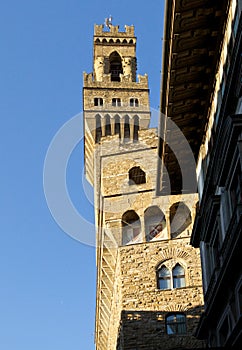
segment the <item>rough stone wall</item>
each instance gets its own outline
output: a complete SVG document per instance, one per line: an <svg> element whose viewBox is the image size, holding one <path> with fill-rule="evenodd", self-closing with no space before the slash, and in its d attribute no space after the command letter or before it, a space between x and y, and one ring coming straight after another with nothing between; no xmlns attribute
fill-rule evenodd
<svg viewBox="0 0 242 350"><path fill-rule="evenodd" d="M120 348L124 350L139 349L171 349L178 346L188 348L203 347L203 342L199 341L193 336L198 323L203 303L201 272L199 250L190 246L189 241L189 236L187 238L139 244L120 248L120 253L122 278L122 291L123 305L121 326L119 337L123 344ZM163 290L157 289L157 284L156 269L158 264L168 260L175 261L181 263L185 268L186 287L182 288ZM183 335L167 335L165 328L165 318L168 312L184 312L187 319L187 334Z"/></svg>

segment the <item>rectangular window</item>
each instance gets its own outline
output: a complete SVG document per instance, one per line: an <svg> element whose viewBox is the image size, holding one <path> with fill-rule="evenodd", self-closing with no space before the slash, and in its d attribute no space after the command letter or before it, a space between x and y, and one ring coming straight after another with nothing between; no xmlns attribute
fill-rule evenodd
<svg viewBox="0 0 242 350"><path fill-rule="evenodd" d="M119 98L113 98L112 101L112 106L116 107L121 106L121 99Z"/></svg>
<svg viewBox="0 0 242 350"><path fill-rule="evenodd" d="M94 98L94 106L103 106L103 99L101 98Z"/></svg>

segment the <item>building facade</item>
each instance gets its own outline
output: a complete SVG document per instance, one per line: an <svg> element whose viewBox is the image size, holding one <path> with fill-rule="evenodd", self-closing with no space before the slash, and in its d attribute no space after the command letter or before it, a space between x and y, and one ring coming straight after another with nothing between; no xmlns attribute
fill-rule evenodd
<svg viewBox="0 0 242 350"><path fill-rule="evenodd" d="M121 31L110 23L106 29L101 25L94 25L93 73L84 73L83 99L85 138L85 169L87 178L94 188L95 203L97 280L95 341L97 350L125 350L189 348L201 348L205 342L196 339L194 335L203 306L202 282L199 249L190 245L191 234L197 208L198 194L189 190L168 192L157 195L157 163L159 140L156 129L149 129L150 114L148 79L147 75L141 76L136 74L136 39L133 26L125 26L125 31Z"/></svg>
<svg viewBox="0 0 242 350"><path fill-rule="evenodd" d="M161 110L178 125L186 136L194 155L198 187L199 203L190 243L195 247L200 247L202 261L203 283L205 308L196 332L197 338L205 340L208 347L218 347L241 348L242 344L242 268L240 255L242 250L241 232L242 226L241 212L242 206L242 150L241 146L242 128L242 62L241 58L242 50L242 2L237 0L221 1L213 1L197 0L189 2L176 0L172 2L167 1L166 12L165 42L163 53L163 70ZM160 142L159 151L163 160L166 156L164 142ZM169 169L171 173L177 171L174 166ZM161 131L165 136L165 125Z"/></svg>

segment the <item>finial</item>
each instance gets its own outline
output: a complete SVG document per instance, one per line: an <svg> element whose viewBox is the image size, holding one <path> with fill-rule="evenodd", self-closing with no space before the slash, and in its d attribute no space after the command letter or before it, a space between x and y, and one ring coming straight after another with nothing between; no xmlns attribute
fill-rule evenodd
<svg viewBox="0 0 242 350"><path fill-rule="evenodd" d="M107 18L105 18L105 24L110 30L110 28L112 24L112 16L111 15Z"/></svg>

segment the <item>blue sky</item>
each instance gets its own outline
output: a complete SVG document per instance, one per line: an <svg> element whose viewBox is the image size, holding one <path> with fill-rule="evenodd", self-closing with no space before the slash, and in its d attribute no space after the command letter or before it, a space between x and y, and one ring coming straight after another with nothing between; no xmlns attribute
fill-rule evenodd
<svg viewBox="0 0 242 350"><path fill-rule="evenodd" d="M164 0L158 0L142 2L137 0L108 1L56 0L11 0L1 4L0 18L1 72L0 86L1 136L1 230L0 263L1 280L0 287L0 349L9 350L94 350L95 286L96 275L95 264L95 248L79 242L63 231L53 218L48 208L43 188L43 168L47 150L54 136L62 126L82 110L82 71L92 72L92 41L94 24L102 24L105 18L111 14L115 25L119 24L122 30L125 24L134 25L137 41L138 74L148 73L151 96L151 107L158 108L159 99ZM93 223L93 206L83 188L90 192L90 188L82 181L83 171L83 145L81 141L71 154L67 169L67 185L70 197L76 209L87 222ZM86 226L82 226L82 234L94 234L85 231Z"/></svg>

